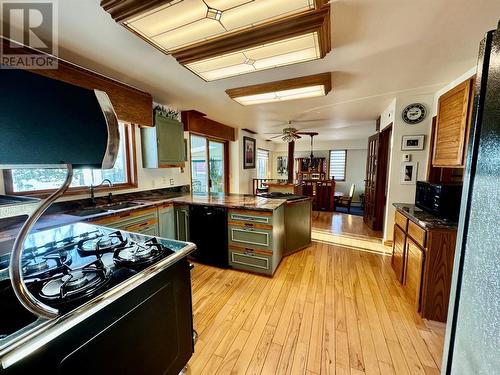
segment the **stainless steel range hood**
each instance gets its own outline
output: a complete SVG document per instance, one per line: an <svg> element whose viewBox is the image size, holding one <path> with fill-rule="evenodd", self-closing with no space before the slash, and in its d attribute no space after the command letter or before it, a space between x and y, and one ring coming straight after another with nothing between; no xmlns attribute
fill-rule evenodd
<svg viewBox="0 0 500 375"><path fill-rule="evenodd" d="M59 315L58 310L39 301L27 289L22 276L22 256L25 240L34 225L46 209L66 191L73 179L73 168L82 168L87 167L108 169L113 167L118 153L119 143L118 121L112 105L106 93L96 90L90 90L52 79L25 70L0 69L0 168L11 167L51 167L66 166L67 176L61 188L41 202L22 227L14 243L9 266L9 273L13 289L18 299L26 309L43 318L53 318Z"/></svg>
<svg viewBox="0 0 500 375"><path fill-rule="evenodd" d="M0 69L0 167L13 166L37 167L44 166L57 166L70 164L75 168L87 167L109 169L113 167L118 152L119 142L118 122L112 105L106 93L96 90L90 90L23 70L11 69Z"/></svg>

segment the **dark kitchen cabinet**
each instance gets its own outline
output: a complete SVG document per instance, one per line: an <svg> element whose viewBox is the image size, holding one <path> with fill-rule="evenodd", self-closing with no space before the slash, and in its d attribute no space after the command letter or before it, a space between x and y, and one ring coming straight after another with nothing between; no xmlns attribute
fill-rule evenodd
<svg viewBox="0 0 500 375"><path fill-rule="evenodd" d="M144 168L159 168L182 167L185 165L186 155L184 137L184 127L182 123L176 120L165 117L159 114L154 115L155 127L151 128L141 128L142 156Z"/></svg>
<svg viewBox="0 0 500 375"><path fill-rule="evenodd" d="M446 322L447 315L456 239L456 229L452 228L430 227L423 227L414 219L405 215L402 211L396 210L393 242L392 267L398 280L402 285L407 298L424 319Z"/></svg>

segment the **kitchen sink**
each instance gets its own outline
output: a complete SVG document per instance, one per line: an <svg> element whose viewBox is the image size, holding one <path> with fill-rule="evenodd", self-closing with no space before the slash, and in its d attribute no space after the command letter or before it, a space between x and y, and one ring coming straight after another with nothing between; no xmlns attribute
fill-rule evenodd
<svg viewBox="0 0 500 375"><path fill-rule="evenodd" d="M122 202L124 203L119 203L103 206L103 208L109 211L116 211L125 209L129 208L133 208L138 206L143 205L143 203L137 202Z"/></svg>
<svg viewBox="0 0 500 375"><path fill-rule="evenodd" d="M94 207L90 208L87 208L73 211L68 213L70 215L77 216L81 216L81 217L94 215L107 212L109 211L109 209Z"/></svg>

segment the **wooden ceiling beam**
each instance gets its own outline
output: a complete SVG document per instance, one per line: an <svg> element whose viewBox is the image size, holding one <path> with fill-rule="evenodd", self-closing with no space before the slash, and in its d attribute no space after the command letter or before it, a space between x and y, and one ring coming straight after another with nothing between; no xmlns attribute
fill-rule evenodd
<svg viewBox="0 0 500 375"><path fill-rule="evenodd" d="M295 78L248 86L235 88L226 90L227 95L232 99L245 96L255 95L273 92L300 88L314 86L323 85L325 88L325 96L332 90L332 73L328 72L325 73Z"/></svg>

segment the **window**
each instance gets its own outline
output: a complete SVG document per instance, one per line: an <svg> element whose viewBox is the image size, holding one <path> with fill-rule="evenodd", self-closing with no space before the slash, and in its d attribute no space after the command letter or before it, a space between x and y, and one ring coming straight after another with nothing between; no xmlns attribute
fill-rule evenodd
<svg viewBox="0 0 500 375"><path fill-rule="evenodd" d="M329 175L330 179L334 179L337 181L345 181L346 166L346 162L347 150L330 150L330 156Z"/></svg>
<svg viewBox="0 0 500 375"><path fill-rule="evenodd" d="M74 170L74 176L68 192L72 191L78 193L83 191L92 184L97 185L104 179L109 179L113 184L115 188L135 187L135 175L132 173L135 165L133 147L135 147L134 127L120 124L120 144L118 156L113 169L108 170L94 169L78 169ZM66 176L66 169L37 169L19 168L4 171L5 183L5 189L8 194L43 195L47 194L61 186Z"/></svg>
<svg viewBox="0 0 500 375"><path fill-rule="evenodd" d="M262 149L258 149L257 152L257 178L261 179L265 179L269 177L269 151L267 150Z"/></svg>

